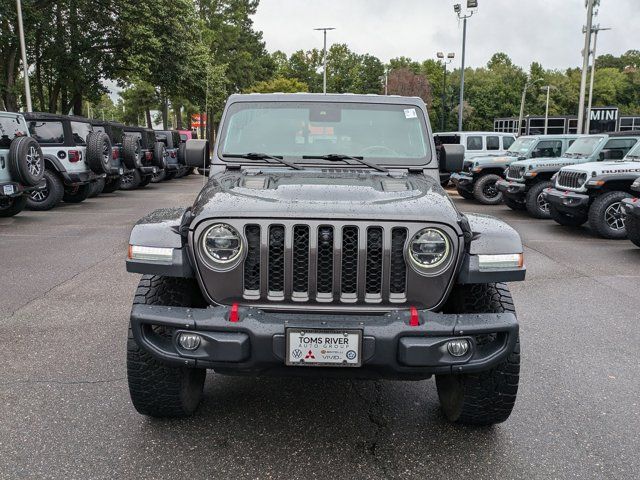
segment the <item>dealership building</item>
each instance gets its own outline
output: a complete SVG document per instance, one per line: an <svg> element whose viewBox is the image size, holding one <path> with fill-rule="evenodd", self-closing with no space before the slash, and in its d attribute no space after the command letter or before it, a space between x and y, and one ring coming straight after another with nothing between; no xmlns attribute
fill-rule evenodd
<svg viewBox="0 0 640 480"><path fill-rule="evenodd" d="M640 130L640 115L620 115L617 107L600 107L591 109L589 128L590 133L602 133L606 132ZM577 134L577 116L567 116L549 116L547 124L547 134ZM525 116L522 121L520 135L539 135L545 133L545 116ZM494 119L494 132L517 133L518 117L507 117Z"/></svg>

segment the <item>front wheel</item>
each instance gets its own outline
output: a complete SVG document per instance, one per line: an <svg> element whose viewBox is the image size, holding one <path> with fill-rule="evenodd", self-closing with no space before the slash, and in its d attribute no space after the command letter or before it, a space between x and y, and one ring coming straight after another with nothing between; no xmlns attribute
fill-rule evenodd
<svg viewBox="0 0 640 480"><path fill-rule="evenodd" d="M130 327L127 342L127 377L131 400L136 410L142 414L155 417L181 417L193 414L201 401L203 388L206 376L206 369L187 367L175 367L161 362L139 346ZM199 292L198 287L194 280L190 279L145 275L140 280L134 299L133 304L193 307L203 306L203 299L195 292ZM170 336L174 333L167 327L152 327L154 335Z"/></svg>
<svg viewBox="0 0 640 480"><path fill-rule="evenodd" d="M490 425L503 422L509 418L516 401L519 380L520 362L520 345L517 339L513 349L501 363L490 369L478 373L436 375L436 385L443 413L449 421L466 424L481 425ZM495 284L473 284L456 286L449 299L447 313L499 313L506 312L515 313L512 297L506 284L499 283Z"/></svg>
<svg viewBox="0 0 640 480"><path fill-rule="evenodd" d="M627 237L626 221L626 216L622 207L622 200L626 198L633 198L630 194L620 191L614 191L602 195L595 199L590 207L588 216L589 226L592 231L603 238L612 239L623 239Z"/></svg>
<svg viewBox="0 0 640 480"><path fill-rule="evenodd" d="M0 217L4 217L4 218L13 216L21 212L25 208L27 201L27 195L21 195L17 197L6 197L0 198Z"/></svg>
<svg viewBox="0 0 640 480"><path fill-rule="evenodd" d="M526 194L526 208L528 212L532 217L540 219L547 219L551 218L549 207L549 203L545 199L543 194L544 190L552 186L554 184L549 181L534 184Z"/></svg>
<svg viewBox="0 0 640 480"><path fill-rule="evenodd" d="M502 178L498 175L494 174L486 174L477 180L474 187L473 194L475 199L482 204L489 205L496 205L502 202L503 193L499 191L496 186L496 182Z"/></svg>
<svg viewBox="0 0 640 480"><path fill-rule="evenodd" d="M467 191L460 187L456 187L458 194L463 198L469 200L473 200L474 197L472 192Z"/></svg>
<svg viewBox="0 0 640 480"><path fill-rule="evenodd" d="M640 218L636 216L630 215L626 217L626 223L627 233L629 240L637 246L640 247Z"/></svg>

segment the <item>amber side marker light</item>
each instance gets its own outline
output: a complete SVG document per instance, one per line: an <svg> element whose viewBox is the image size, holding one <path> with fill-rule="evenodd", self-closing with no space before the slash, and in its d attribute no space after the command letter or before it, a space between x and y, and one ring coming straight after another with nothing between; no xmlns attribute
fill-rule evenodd
<svg viewBox="0 0 640 480"><path fill-rule="evenodd" d="M173 248L152 247L135 245L129 245L128 252L128 259L133 260L159 262L171 262L173 257Z"/></svg>
<svg viewBox="0 0 640 480"><path fill-rule="evenodd" d="M479 264L479 268L481 271L494 270L507 269L522 268L524 264L524 256L522 252L518 254L508 254L486 255L478 255Z"/></svg>

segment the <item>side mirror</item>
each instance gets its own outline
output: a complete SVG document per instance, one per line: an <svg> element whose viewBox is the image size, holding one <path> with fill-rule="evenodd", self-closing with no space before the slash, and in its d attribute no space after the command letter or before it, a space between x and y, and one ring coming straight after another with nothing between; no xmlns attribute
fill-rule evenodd
<svg viewBox="0 0 640 480"><path fill-rule="evenodd" d="M462 171L464 159L465 150L464 146L457 144L442 144L438 149L438 153L439 167L440 171L452 173Z"/></svg>
<svg viewBox="0 0 640 480"><path fill-rule="evenodd" d="M210 164L210 148L209 141L205 140L196 140L192 139L186 141L185 156L185 164L190 167L207 168Z"/></svg>
<svg viewBox="0 0 640 480"><path fill-rule="evenodd" d="M601 151L599 155L599 159L600 161L605 160L619 160L623 158L624 156L623 152L621 150L613 149L606 149Z"/></svg>

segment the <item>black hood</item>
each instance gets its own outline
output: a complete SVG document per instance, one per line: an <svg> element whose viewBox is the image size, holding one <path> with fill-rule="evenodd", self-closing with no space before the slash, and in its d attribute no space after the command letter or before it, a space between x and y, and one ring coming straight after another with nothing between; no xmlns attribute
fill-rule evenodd
<svg viewBox="0 0 640 480"><path fill-rule="evenodd" d="M428 176L398 173L387 174L365 170L327 169L310 169L302 171L292 171L274 168L270 169L235 171L213 176L200 193L193 206L192 213L196 218L193 227L201 220L213 218L275 218L383 220L440 222L456 228L460 215L453 203L436 180Z"/></svg>

